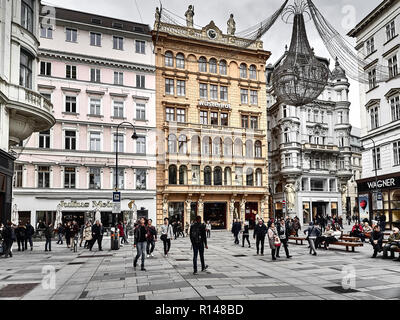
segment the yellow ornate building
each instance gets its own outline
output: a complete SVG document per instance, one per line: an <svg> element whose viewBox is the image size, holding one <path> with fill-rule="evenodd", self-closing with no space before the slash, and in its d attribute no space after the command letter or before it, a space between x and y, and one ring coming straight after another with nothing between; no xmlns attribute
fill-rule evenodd
<svg viewBox="0 0 400 320"><path fill-rule="evenodd" d="M202 29L156 22L153 33L156 63L156 101L158 137L157 146L157 225L162 224L165 216L184 223L193 221L196 215L202 216L205 221L210 221L214 229L229 229L234 218L249 220L252 225L258 216L265 219L269 217L266 124L266 87L264 69L271 52L263 51L263 43L259 41L253 42L246 48L244 44L250 41L230 35L223 34L213 21Z"/></svg>

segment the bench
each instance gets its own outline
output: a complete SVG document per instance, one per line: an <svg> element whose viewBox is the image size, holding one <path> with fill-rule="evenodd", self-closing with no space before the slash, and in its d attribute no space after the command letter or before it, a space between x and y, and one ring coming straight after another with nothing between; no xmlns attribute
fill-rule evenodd
<svg viewBox="0 0 400 320"><path fill-rule="evenodd" d="M350 242L342 241L339 241L331 243L328 245L335 245L344 246L346 247L346 251L349 251L349 247L353 248L352 249L352 252L355 252L355 247L362 247L363 245L363 243L361 242Z"/></svg>
<svg viewBox="0 0 400 320"><path fill-rule="evenodd" d="M298 241L299 242L300 240L300 245L303 245L303 241L306 241L306 238L304 237L296 237L292 236L288 238L290 239L288 240L292 240L296 241L296 245L299 245Z"/></svg>
<svg viewBox="0 0 400 320"><path fill-rule="evenodd" d="M359 242L362 240L358 237L343 236L339 239L346 242Z"/></svg>

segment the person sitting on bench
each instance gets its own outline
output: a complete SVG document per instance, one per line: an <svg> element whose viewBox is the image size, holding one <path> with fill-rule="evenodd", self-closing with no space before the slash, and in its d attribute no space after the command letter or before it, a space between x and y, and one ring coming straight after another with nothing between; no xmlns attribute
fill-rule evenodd
<svg viewBox="0 0 400 320"><path fill-rule="evenodd" d="M393 233L390 235L387 243L383 248L383 257L384 259L388 259L388 251L392 252L390 258L393 259L395 258L394 250L399 249L400 247L400 235L399 230L397 227L393 229Z"/></svg>
<svg viewBox="0 0 400 320"><path fill-rule="evenodd" d="M377 254L382 251L382 245L384 236L380 229L379 225L375 225L370 237L370 242L373 247L374 251L372 258L376 258Z"/></svg>
<svg viewBox="0 0 400 320"><path fill-rule="evenodd" d="M330 225L327 225L325 231L322 235L317 237L316 242L315 244L316 248L320 248L322 243L324 243L324 247L326 251L327 250L327 246L330 241L331 243L336 241L336 239L333 234L334 234L334 231L332 230Z"/></svg>
<svg viewBox="0 0 400 320"><path fill-rule="evenodd" d="M365 236L363 232L364 232L362 225L357 221L353 227L351 233L350 231L350 236L353 237L359 237L363 243L364 241L365 243Z"/></svg>

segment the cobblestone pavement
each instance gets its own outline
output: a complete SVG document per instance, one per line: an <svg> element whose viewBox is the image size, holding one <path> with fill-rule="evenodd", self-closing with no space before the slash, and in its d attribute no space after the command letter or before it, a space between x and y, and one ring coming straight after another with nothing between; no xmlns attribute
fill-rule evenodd
<svg viewBox="0 0 400 320"><path fill-rule="evenodd" d="M317 257L309 255L307 245L289 245L292 257L289 261L281 252L281 258L273 263L268 246L264 256L255 256L254 240L251 249L233 244L233 238L228 231L214 231L209 242L209 250L206 250L206 262L209 266L208 270L196 276L192 275L192 253L188 238L173 240L169 258L162 257L162 242L157 242L154 258L146 259L147 272L135 271L132 264L133 253L131 245L125 246L118 251L109 251L110 243L106 238L103 242L104 252L98 252L95 244L93 252L80 248L77 254L64 247L52 243L53 252L44 252L44 243L35 243L33 251L18 252L14 243L14 257L10 259L0 258L0 299L69 300L115 299L119 300L200 299L269 299L316 299L320 300L341 299L400 299L400 263L389 260L371 259L372 252L369 243L357 249L355 253L345 251L343 247L333 247L329 251L319 250ZM55 269L55 289L48 289L42 285L50 282L44 281L43 268L48 266ZM345 275L355 273L355 288L347 291L342 288L342 281L351 278Z"/></svg>

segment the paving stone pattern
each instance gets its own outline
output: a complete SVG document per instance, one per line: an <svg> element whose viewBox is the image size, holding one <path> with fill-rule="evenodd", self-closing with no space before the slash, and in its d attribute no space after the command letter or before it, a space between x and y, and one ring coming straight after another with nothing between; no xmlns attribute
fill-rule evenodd
<svg viewBox="0 0 400 320"><path fill-rule="evenodd" d="M109 251L110 243L108 239L103 239L104 252L98 252L96 244L93 253L80 247L78 252L74 253L63 245L52 244L53 252L44 252L44 242L35 242L33 251L17 252L14 247L14 257L8 259L0 258L0 299L59 300L175 300L189 299L204 300L248 299L255 300L344 300L400 299L400 263L389 260L371 259L372 252L369 243L358 249L355 253L347 252L341 247L318 251L318 256L310 256L306 245L290 245L291 259L286 259L283 250L279 259L273 263L268 245L264 256L256 256L253 240L251 248L234 245L231 233L224 231L214 231L209 242L209 250L206 250L206 262L209 266L208 270L197 275L192 274L192 252L188 238L180 238L173 241L168 259L162 256L162 242L157 242L154 258L146 259L146 272L133 269L133 248L129 244L116 251ZM355 275L355 288L342 287L343 278L349 272ZM51 278L44 270L54 270L55 279Z"/></svg>

